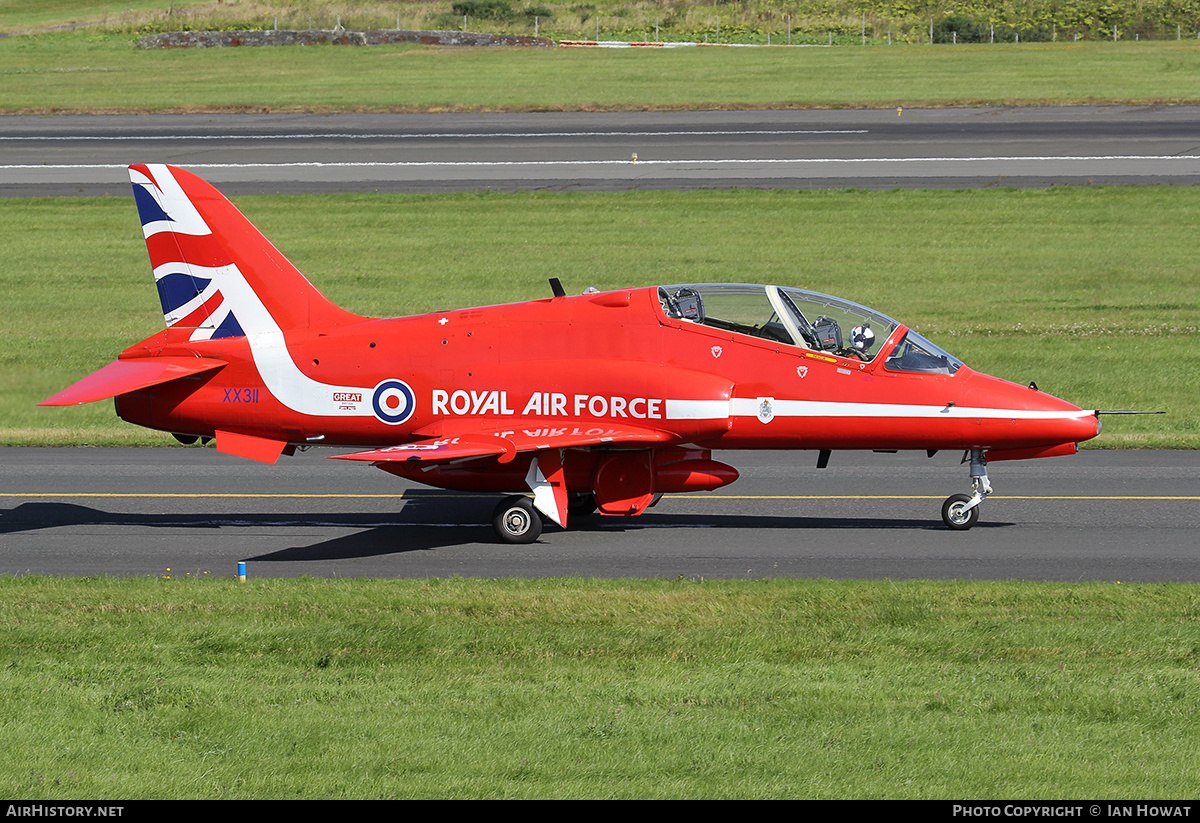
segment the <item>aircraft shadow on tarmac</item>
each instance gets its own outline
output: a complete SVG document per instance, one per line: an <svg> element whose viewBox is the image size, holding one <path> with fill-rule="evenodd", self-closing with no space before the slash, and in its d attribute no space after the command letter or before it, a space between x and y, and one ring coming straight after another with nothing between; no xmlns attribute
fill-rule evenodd
<svg viewBox="0 0 1200 823"><path fill-rule="evenodd" d="M124 512L109 512L76 504L53 502L29 502L7 510L0 509L0 535L54 528L80 526L124 526L154 528L205 529L272 527L288 528L293 527L368 528L382 526L406 526L394 513L321 513L307 514L279 513L178 513L147 514Z"/></svg>
<svg viewBox="0 0 1200 823"><path fill-rule="evenodd" d="M325 561L444 549L474 544L491 545L498 551L512 550L529 551L530 546L505 546L496 542L490 524L441 525L415 522L400 525L370 528L356 534L341 536L327 541L267 553L247 560L282 562ZM765 516L725 515L703 517L643 515L636 519L588 518L586 522L574 521L568 533L549 526L533 547L552 547L558 537L568 537L572 534L592 535L607 534L618 536L622 533L665 528L708 529L727 531L776 529L789 531L820 530L923 530L946 531L944 527L927 520L872 519L850 518L845 519ZM991 527L1009 525L992 523Z"/></svg>
<svg viewBox="0 0 1200 823"><path fill-rule="evenodd" d="M281 549L246 558L259 561L292 562L339 560L426 551L481 544L497 546L489 521L494 499L486 496L448 496L441 492L440 498L405 506L403 512L275 513L156 513L109 512L77 504L58 502L28 502L0 512L0 534L11 534L48 529L87 526L112 526L137 528L224 531L242 547L247 541L236 533L242 529L283 528L359 530L310 544ZM943 525L928 518L847 518L736 514L646 514L636 518L590 516L573 519L567 533L549 525L539 545L574 535L595 535L668 529L839 531L867 530L944 531ZM1006 527L1009 522L980 523L977 528Z"/></svg>

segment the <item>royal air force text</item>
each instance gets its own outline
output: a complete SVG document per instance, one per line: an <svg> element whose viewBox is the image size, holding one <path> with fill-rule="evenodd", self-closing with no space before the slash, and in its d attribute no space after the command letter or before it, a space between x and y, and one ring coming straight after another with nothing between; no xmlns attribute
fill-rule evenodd
<svg viewBox="0 0 1200 823"><path fill-rule="evenodd" d="M576 417L650 419L662 419L664 402L661 398L634 397L579 394L568 395L556 392L534 392L522 406L520 416L556 417ZM517 415L516 406L511 405L507 391L499 390L473 391L433 389L431 407L432 414L448 416Z"/></svg>

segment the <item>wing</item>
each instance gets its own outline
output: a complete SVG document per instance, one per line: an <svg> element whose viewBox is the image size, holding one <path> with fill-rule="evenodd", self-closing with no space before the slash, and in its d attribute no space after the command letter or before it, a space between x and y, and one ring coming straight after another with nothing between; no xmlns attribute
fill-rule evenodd
<svg viewBox="0 0 1200 823"><path fill-rule="evenodd" d="M447 462L493 455L508 457L503 462L509 462L516 453L515 449L510 448L511 444L497 437L461 435L453 437L425 439L411 443L344 455L333 455L331 459L355 460L376 463L399 462Z"/></svg>
<svg viewBox="0 0 1200 823"><path fill-rule="evenodd" d="M525 480L534 495L534 506L562 526L566 525L568 497L563 469L561 450L569 448L663 444L679 439L671 433L643 427L581 424L545 419L523 419L517 421L461 420L436 424L440 435L405 444L334 457L341 459L368 461L376 464L394 462L442 463L493 456L501 463L511 462L519 453L536 453Z"/></svg>
<svg viewBox="0 0 1200 823"><path fill-rule="evenodd" d="M441 424L436 436L405 444L332 457L339 459L379 462L447 462L496 455L501 463L508 463L520 453L584 447L665 443L677 438L672 433L636 426L586 425L539 419L498 422L488 420L455 420L453 426Z"/></svg>

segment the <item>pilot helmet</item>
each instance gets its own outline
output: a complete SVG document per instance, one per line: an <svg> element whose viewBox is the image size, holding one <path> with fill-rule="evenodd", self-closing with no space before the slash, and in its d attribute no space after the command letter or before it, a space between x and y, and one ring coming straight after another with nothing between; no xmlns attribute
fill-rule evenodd
<svg viewBox="0 0 1200 823"><path fill-rule="evenodd" d="M865 352L869 350L875 343L875 335L869 324L865 323L853 328L850 335L850 341L852 346L856 351Z"/></svg>

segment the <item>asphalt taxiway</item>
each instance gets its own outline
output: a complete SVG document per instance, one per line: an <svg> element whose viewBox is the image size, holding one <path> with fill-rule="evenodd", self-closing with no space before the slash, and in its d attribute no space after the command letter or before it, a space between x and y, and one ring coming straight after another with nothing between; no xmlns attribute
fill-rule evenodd
<svg viewBox="0 0 1200 823"><path fill-rule="evenodd" d="M640 518L593 517L546 530L536 544L513 547L496 543L489 520L498 496L459 494L418 486L366 466L322 458L333 450L314 450L269 466L220 454L210 447L148 449L0 448L0 575L232 576L240 560L257 577L624 577L755 578L1107 580L1128 582L1200 581L1200 452L1087 450L1071 457L992 464L989 472L997 492L983 504L981 522L968 532L950 532L938 516L942 498L968 488L967 468L958 464L959 454L836 452L826 470L815 469L815 452L723 452L716 456L740 469L741 480L711 493L669 496Z"/></svg>

